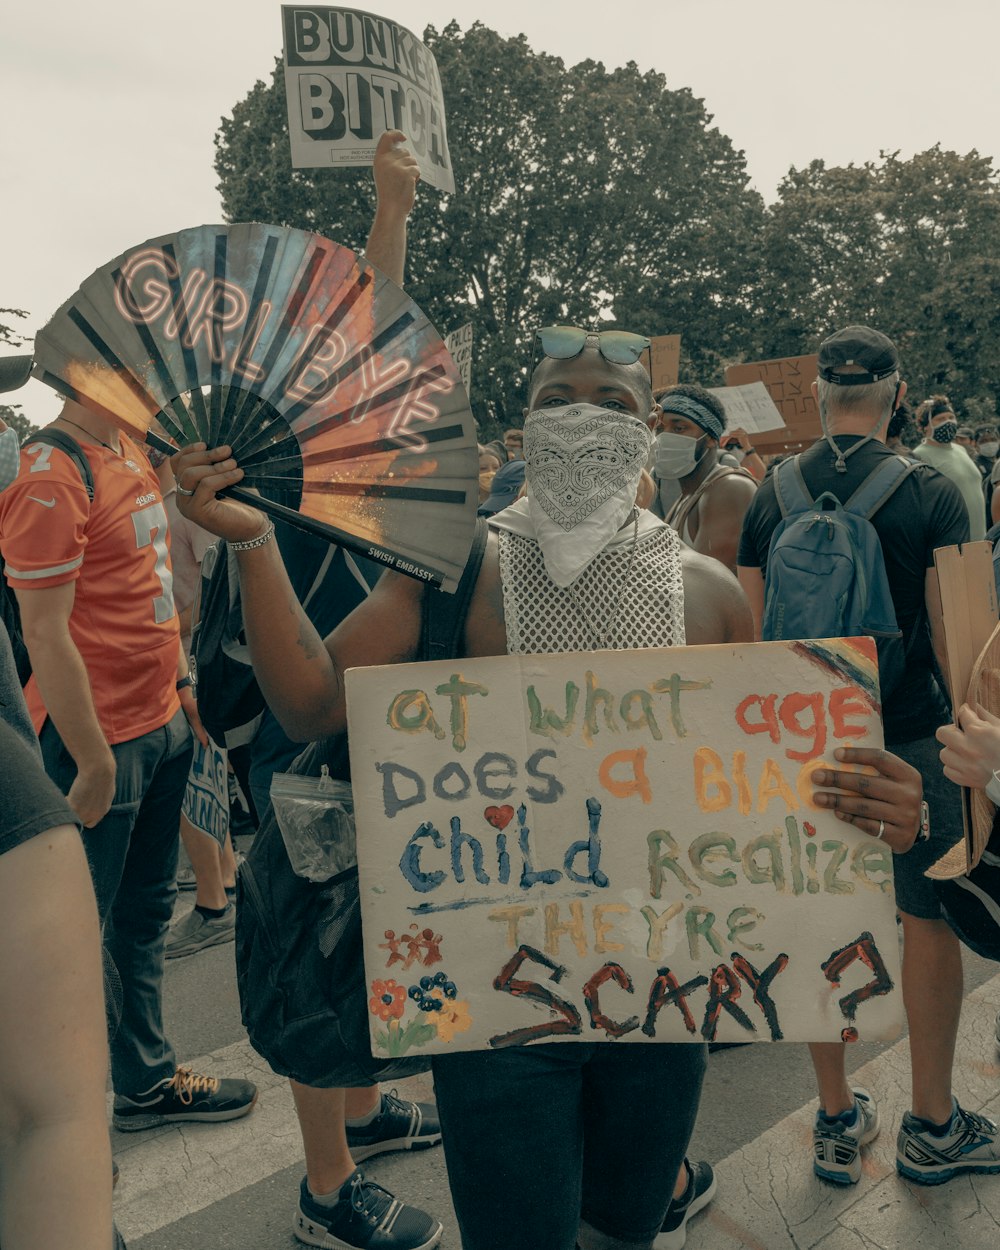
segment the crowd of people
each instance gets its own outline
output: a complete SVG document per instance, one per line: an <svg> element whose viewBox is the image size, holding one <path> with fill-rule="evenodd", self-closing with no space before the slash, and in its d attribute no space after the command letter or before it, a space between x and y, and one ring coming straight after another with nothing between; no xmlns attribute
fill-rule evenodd
<svg viewBox="0 0 1000 1250"><path fill-rule="evenodd" d="M116 1244L110 1208L114 1176L105 1118L106 1039L101 942L121 981L121 1010L109 1033L114 1126L127 1132L169 1123L230 1121L251 1113L258 1093L252 1082L195 1072L173 1053L162 1015L163 963L232 940L238 926L238 864L231 837L221 846L180 816L195 742L207 743L188 660L203 566L225 559L236 572L248 660L264 706L233 760L249 810L264 818L272 774L288 770L303 744L347 734L343 671L418 657L427 591L419 581L376 569L220 493L243 477L228 447L190 446L158 464L107 417L68 399L52 426L20 447L11 430L0 430L0 547L31 671L23 684L6 630L0 632L0 909L7 956L0 967L0 1244L7 1250L61 1244L97 1250ZM551 326L536 332L523 426L479 447L479 509L487 533L458 638L465 656L752 642L767 636L768 554L787 513L781 457L761 457L711 392L687 382L653 395L644 336ZM894 852L911 1070L909 1107L900 1108L896 1168L913 1182L935 1185L963 1172L1000 1172L997 1125L958 1104L951 1079L962 997L961 947L924 872L963 836L960 784L986 787L1000 766L1000 721L970 709L967 735L952 727L933 551L985 535L1000 507L997 428L964 429L946 397L930 395L909 418L898 351L877 329L847 326L820 344L815 392L823 436L790 467L812 499L828 493L844 504L889 462L906 461L896 488L872 514L900 636L881 673L886 751L846 748L815 777L817 803ZM335 1087L301 1070L290 1080L306 1158L293 1232L306 1245L377 1250L430 1250L442 1237L441 1221L368 1180L359 1164L381 1152L443 1145L464 1250L680 1250L690 1220L716 1193L711 1164L687 1157L708 1057L705 1045L578 1043L434 1056L435 1105L410 1102L369 1083ZM819 1098L811 1166L823 1181L855 1185L881 1117L872 1093L846 1080L844 1044L811 1045ZM377 207L367 257L401 286L418 168L393 131L376 153ZM556 524L539 464L568 428L581 450L615 462L600 508L575 498L588 524ZM196 893L194 909L171 929L182 840ZM0 384L10 390L28 379L25 360L0 362ZM310 1042L319 1056L329 1041L318 1028Z"/></svg>

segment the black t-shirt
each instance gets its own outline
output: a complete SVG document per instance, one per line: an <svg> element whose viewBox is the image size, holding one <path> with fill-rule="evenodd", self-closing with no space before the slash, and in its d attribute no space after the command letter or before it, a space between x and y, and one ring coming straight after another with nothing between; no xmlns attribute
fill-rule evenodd
<svg viewBox="0 0 1000 1250"><path fill-rule="evenodd" d="M333 556L320 586L309 602L305 612L321 638L325 638L364 600L382 572L381 566L359 556L350 555L342 549L334 547ZM326 540L289 526L281 525L277 528L278 543L289 579L300 604L307 599L331 547ZM304 748L304 744L292 742L284 733L270 709L266 707L251 746L251 785L260 788L269 788L271 775L276 771L285 771Z"/></svg>
<svg viewBox="0 0 1000 1250"><path fill-rule="evenodd" d="M928 735L948 719L948 702L938 683L925 602L926 570L934 566L933 549L969 541L969 513L955 484L928 465L920 464L871 520L881 544L898 626L902 632L906 654L906 675L889 695L883 709L886 743L903 743ZM801 455L800 465L805 483L814 498L828 490L844 503L885 457L895 454L875 439L846 459L846 473L835 471L833 453L823 438ZM761 570L765 578L768 551L773 532L782 519L771 478L762 483L744 516L737 565ZM845 450L859 441L861 436L835 436L836 445Z"/></svg>
<svg viewBox="0 0 1000 1250"><path fill-rule="evenodd" d="M0 719L0 834L0 854L6 853L35 836L55 827L78 824L77 818L61 793L45 774L40 759L7 723Z"/></svg>

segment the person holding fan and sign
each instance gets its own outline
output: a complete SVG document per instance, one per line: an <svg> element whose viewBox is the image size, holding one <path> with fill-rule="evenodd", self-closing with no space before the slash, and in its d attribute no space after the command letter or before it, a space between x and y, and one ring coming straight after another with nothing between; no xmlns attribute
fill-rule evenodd
<svg viewBox="0 0 1000 1250"><path fill-rule="evenodd" d="M531 374L525 436L529 496L495 518L462 633L462 651L470 656L751 641L754 626L744 594L719 562L683 549L675 532L635 505L636 489L661 417L641 357L649 341L638 335L555 327L536 332L541 361ZM715 1192L711 1167L685 1160L707 1058L704 1044L539 1044L434 1057L433 1067L451 1188L465 1250L562 1250L683 1245L686 1222ZM173 461L187 515L236 546L248 644L260 685L287 733L300 741L343 733L347 728L343 675L347 668L407 661L418 652L426 587L397 573L385 573L374 592L325 640L318 637L299 607L262 513L219 494L244 476L226 446L206 450L201 444L180 452ZM876 766L878 777L826 771L820 783L838 787L822 803L872 837L881 830L894 850L911 845L919 823L920 786L918 774L878 751L852 750L841 757ZM566 430L608 465L602 505L594 512L589 492L569 504L587 523L556 525L544 466Z"/></svg>

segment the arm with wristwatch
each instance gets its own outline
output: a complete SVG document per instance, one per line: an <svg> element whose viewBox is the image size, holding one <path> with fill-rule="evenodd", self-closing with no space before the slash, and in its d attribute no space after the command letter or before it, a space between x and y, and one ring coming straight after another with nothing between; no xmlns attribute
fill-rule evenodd
<svg viewBox="0 0 1000 1250"><path fill-rule="evenodd" d="M751 443L746 431L741 428L735 428L727 432L722 446L724 450L739 459L741 467L749 473L759 482L763 481L766 471L766 467L762 459Z"/></svg>

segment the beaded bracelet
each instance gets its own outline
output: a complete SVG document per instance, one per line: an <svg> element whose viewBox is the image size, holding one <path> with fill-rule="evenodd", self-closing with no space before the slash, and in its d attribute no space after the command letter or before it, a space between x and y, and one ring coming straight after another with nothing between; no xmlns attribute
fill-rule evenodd
<svg viewBox="0 0 1000 1250"><path fill-rule="evenodd" d="M265 531L254 538L246 541L230 542L226 543L232 551L244 551L253 550L262 547L270 541L275 532L275 527L273 522L269 522Z"/></svg>

